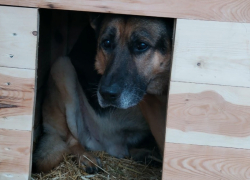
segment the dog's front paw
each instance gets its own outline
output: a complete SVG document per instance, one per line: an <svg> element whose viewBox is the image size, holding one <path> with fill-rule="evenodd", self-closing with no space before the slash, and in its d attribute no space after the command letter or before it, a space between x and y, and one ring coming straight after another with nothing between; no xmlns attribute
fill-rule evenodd
<svg viewBox="0 0 250 180"><path fill-rule="evenodd" d="M118 158L122 158L129 157L129 152L127 147L122 145L116 145L118 144L111 146L107 149L107 151L110 155L115 157Z"/></svg>
<svg viewBox="0 0 250 180"><path fill-rule="evenodd" d="M140 149L132 148L134 149L130 149L130 152L131 158L137 162L145 164L153 164L155 165L160 164L162 163L162 159L160 155L160 154L155 151L150 150L146 149Z"/></svg>
<svg viewBox="0 0 250 180"><path fill-rule="evenodd" d="M90 174L92 174L97 173L100 169L101 166L102 168L101 160L97 157L96 157L90 153L86 152L78 156L76 160L80 167L84 169L84 171Z"/></svg>

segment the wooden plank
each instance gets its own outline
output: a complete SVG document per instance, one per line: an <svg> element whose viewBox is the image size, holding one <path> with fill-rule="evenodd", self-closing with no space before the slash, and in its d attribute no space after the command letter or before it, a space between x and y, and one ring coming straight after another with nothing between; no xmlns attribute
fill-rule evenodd
<svg viewBox="0 0 250 180"><path fill-rule="evenodd" d="M29 131L24 131L6 130L0 129L0 178L1 180L14 179L27 180L29 175L29 162L30 158L31 132Z"/></svg>
<svg viewBox="0 0 250 180"><path fill-rule="evenodd" d="M228 148L214 147L191 145L168 143L166 143L165 147L165 151L163 173L163 180L213 180L241 180L250 179L250 150Z"/></svg>
<svg viewBox="0 0 250 180"><path fill-rule="evenodd" d="M37 9L31 8L22 8L12 7L0 6L0 66L5 67L25 68L30 69L35 69L36 49L37 37L36 32L37 34Z"/></svg>
<svg viewBox="0 0 250 180"><path fill-rule="evenodd" d="M250 24L237 23L204 21L194 20L184 20L178 19L177 21L175 41L172 72L171 79L173 81L191 82L224 85L247 87L250 87L250 33Z"/></svg>
<svg viewBox="0 0 250 180"><path fill-rule="evenodd" d="M32 127L33 110L34 96L35 70L20 69L0 67L0 128L8 129L27 130L31 131Z"/></svg>
<svg viewBox="0 0 250 180"><path fill-rule="evenodd" d="M32 135L33 120L35 77L36 72L37 40L38 34L37 30L38 20L38 9L27 8L7 7L0 6L0 179L29 179L30 168Z"/></svg>
<svg viewBox="0 0 250 180"><path fill-rule="evenodd" d="M213 85L188 83L176 82L171 82L170 87L167 118L166 142L203 145L229 147L250 149L250 88L232 87Z"/></svg>
<svg viewBox="0 0 250 180"><path fill-rule="evenodd" d="M35 75L34 82L35 80L34 95L33 105L32 116L32 121L31 123L32 127L30 137L31 135L30 143L30 147L29 162L28 179L31 179L32 168L33 150L34 138L35 126L34 128L35 122L35 118L38 116L35 114L37 109L36 104L37 106L37 100L39 100L41 101L40 104L42 107L43 100L39 99L37 99L38 85L38 51L39 43L40 36L38 32L37 37L36 50L35 67L36 65L35 71ZM38 30L40 27L40 14L38 10L37 12L37 18ZM41 132L40 130L39 132Z"/></svg>
<svg viewBox="0 0 250 180"><path fill-rule="evenodd" d="M250 5L249 1L243 0L199 0L201 1L193 0L154 0L153 2L150 0L115 0L117 1L109 0L70 0L72 1L64 0L55 0L51 1L45 0L21 0L0 0L0 4L7 5L18 6L22 6L42 8L63 9L84 11L101 12L106 13L129 14L151 16L180 18L189 19L213 20L220 21L245 22L250 22Z"/></svg>

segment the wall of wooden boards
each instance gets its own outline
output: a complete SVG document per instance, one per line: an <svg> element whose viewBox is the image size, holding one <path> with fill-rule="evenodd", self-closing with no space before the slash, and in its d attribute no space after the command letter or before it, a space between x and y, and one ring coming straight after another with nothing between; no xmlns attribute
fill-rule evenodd
<svg viewBox="0 0 250 180"><path fill-rule="evenodd" d="M35 95L36 58L38 31L38 10L34 8L26 8L8 7L0 6L0 180L11 179L23 179L27 180L29 178L32 147L33 111Z"/></svg>
<svg viewBox="0 0 250 180"><path fill-rule="evenodd" d="M147 16L167 17L189 19L211 20L220 21L243 22L250 22L250 2L247 0L183 0L115 0L117 1L109 0L52 0L21 0L0 0L0 4L4 5L21 6L42 8L61 9L69 10L86 11L109 13L142 15Z"/></svg>
<svg viewBox="0 0 250 180"><path fill-rule="evenodd" d="M139 15L222 21L226 21L222 23L208 21L188 20L177 19L173 62L168 109L164 163L163 179L250 179L249 136L250 104L249 100L250 88L250 48L249 44L250 38L250 25L245 22L250 22L250 2L243 0L206 0L202 1L190 0L159 0L154 1L124 0L115 1L101 0L95 1L85 0L81 1L77 0L70 1L64 0L47 1L25 0L21 1L15 0L0 0L0 4L6 5L75 10L111 13L132 14ZM0 152L0 179L7 179L12 177L18 179L27 179L29 174L31 147L31 142L36 66L37 24L38 10L31 8L2 7L0 9ZM229 21L243 23L226 23Z"/></svg>
<svg viewBox="0 0 250 180"><path fill-rule="evenodd" d="M246 179L250 179L250 88L250 24L244 23L218 22L194 20L185 20L177 19L176 26L172 68L167 115L166 142L165 147L164 160L163 179L179 180L184 179L196 180L203 179L230 179L235 180Z"/></svg>

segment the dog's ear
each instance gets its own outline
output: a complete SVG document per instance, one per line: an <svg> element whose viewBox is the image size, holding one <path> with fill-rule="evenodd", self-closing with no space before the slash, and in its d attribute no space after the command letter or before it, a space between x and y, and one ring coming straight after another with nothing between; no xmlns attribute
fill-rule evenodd
<svg viewBox="0 0 250 180"><path fill-rule="evenodd" d="M88 13L89 19L90 24L92 28L93 28L96 32L98 28L101 23L103 18L103 14L99 13Z"/></svg>

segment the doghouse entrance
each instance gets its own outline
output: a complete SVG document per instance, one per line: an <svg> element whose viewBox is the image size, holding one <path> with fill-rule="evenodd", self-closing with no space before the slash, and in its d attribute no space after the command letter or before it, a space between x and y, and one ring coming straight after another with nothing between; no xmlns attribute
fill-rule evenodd
<svg viewBox="0 0 250 180"><path fill-rule="evenodd" d="M36 117L34 126L35 130L34 135L34 150L36 147L37 141L39 141L40 134L42 133L41 123L43 118L42 115L42 104L44 99L47 86L46 85L49 75L51 66L59 57L68 55L72 50L79 39L89 26L89 20L87 15L85 12L81 12L58 10L54 10L40 9L39 12L40 16L39 37L38 60L38 68L37 75L38 75L37 84ZM161 161L158 157L150 156L151 160L145 159L145 163L138 163L130 159L118 159L109 155L104 152L92 152L101 159L103 165L102 170L96 174L87 174L79 165L79 164L73 161L73 156L69 155L65 156L63 162L49 173L43 174L32 174L32 179L68 179L72 178L77 179L114 179L112 178L121 179L161 179L162 173ZM83 46L91 46L91 44L86 44ZM81 59L85 61L88 57ZM78 52L82 50L78 48ZM92 41L95 41L94 36Z"/></svg>

